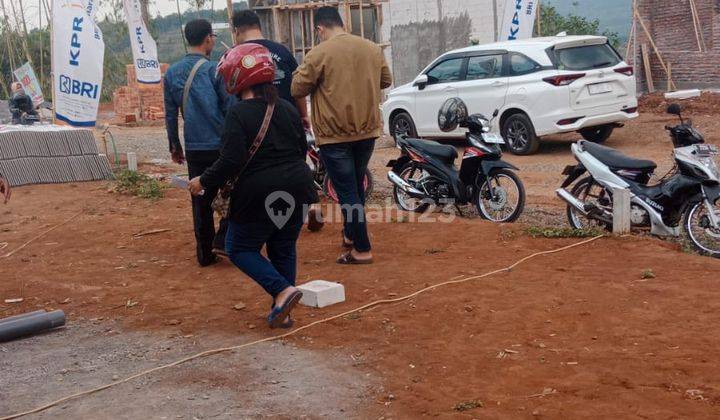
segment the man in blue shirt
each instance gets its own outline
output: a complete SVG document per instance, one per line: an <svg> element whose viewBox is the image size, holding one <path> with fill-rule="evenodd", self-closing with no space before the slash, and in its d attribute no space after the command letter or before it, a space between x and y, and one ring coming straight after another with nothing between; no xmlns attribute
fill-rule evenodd
<svg viewBox="0 0 720 420"><path fill-rule="evenodd" d="M209 21L202 19L187 22L184 32L189 46L189 53L167 70L164 80L164 92L165 116L170 152L175 163L182 164L187 160L190 180L199 176L218 159L221 146L221 136L229 99L222 80L216 73L217 63L207 60L215 47L216 37ZM212 202L217 193L217 189L208 189L203 196L193 196L192 201L194 227L197 245L197 259L200 266L209 266L217 261L216 253L224 253L224 235L227 223L221 219L219 232L215 231ZM183 114L185 152L180 141L178 130L178 114Z"/></svg>

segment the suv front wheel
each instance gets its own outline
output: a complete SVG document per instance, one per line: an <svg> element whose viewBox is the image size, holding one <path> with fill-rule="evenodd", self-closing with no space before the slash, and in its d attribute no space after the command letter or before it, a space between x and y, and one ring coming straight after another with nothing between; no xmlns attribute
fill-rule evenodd
<svg viewBox="0 0 720 420"><path fill-rule="evenodd" d="M517 155L530 155L535 153L539 147L539 140L535 132L534 127L530 119L526 114L519 113L509 116L502 125L502 135L510 152Z"/></svg>
<svg viewBox="0 0 720 420"><path fill-rule="evenodd" d="M579 132L583 138L591 142L598 143L604 143L612 134L614 130L615 126L611 124L604 125L582 129Z"/></svg>
<svg viewBox="0 0 720 420"><path fill-rule="evenodd" d="M398 135L404 134L411 138L417 138L417 131L414 123L412 117L408 113L404 112L400 112L394 116L390 122L390 134L394 141Z"/></svg>

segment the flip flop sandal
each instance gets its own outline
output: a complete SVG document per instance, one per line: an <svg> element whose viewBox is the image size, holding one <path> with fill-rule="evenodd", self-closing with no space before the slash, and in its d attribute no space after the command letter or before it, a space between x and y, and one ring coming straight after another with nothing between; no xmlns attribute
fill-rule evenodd
<svg viewBox="0 0 720 420"><path fill-rule="evenodd" d="M290 296L283 305L274 308L268 316L267 321L271 329L278 328L282 327L290 313L299 302L303 295L301 291L295 291Z"/></svg>
<svg viewBox="0 0 720 420"><path fill-rule="evenodd" d="M354 244L355 243L346 241L345 235L343 233L342 236L342 248L347 250L351 250L354 249Z"/></svg>
<svg viewBox="0 0 720 420"><path fill-rule="evenodd" d="M363 260L356 259L351 252L347 252L337 259L336 263L343 265L366 265L373 264L373 259Z"/></svg>
<svg viewBox="0 0 720 420"><path fill-rule="evenodd" d="M291 329L294 325L294 320L289 316L288 316L285 321L281 324L279 328L287 329ZM274 308L275 302L273 301L270 308L271 310Z"/></svg>

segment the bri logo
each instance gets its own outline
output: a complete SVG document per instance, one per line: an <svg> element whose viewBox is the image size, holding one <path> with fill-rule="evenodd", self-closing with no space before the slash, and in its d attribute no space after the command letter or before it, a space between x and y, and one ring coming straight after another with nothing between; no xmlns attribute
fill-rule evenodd
<svg viewBox="0 0 720 420"><path fill-rule="evenodd" d="M76 80L64 75L60 75L59 82L59 88L60 92L67 94L77 95L81 97L86 97L92 99L98 99L99 85L86 82L83 82Z"/></svg>
<svg viewBox="0 0 720 420"><path fill-rule="evenodd" d="M159 63L155 60L148 60L140 58L136 60L136 64L139 69L144 69L148 68L155 69L159 68Z"/></svg>

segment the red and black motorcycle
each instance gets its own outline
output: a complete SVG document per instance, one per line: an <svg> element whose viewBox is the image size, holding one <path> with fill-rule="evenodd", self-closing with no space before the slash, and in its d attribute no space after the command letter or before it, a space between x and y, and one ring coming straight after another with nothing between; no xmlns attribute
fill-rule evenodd
<svg viewBox="0 0 720 420"><path fill-rule="evenodd" d="M335 202L339 201L331 180L327 175L326 169L320 157L320 150L316 143L315 139L310 132L306 133L308 146L308 164L311 168L316 188ZM364 180L365 197L369 197L374 187L372 174L369 169L366 172Z"/></svg>
<svg viewBox="0 0 720 420"><path fill-rule="evenodd" d="M502 153L500 145L505 143L501 136L490 133L491 121L480 114L468 115L466 104L457 97L445 102L439 113L438 122L441 129L446 132L454 131L459 126L470 130L466 135L468 146L465 150L459 170L454 163L458 155L455 147L431 141L400 136L395 140L402 154L399 158L388 163L390 170L387 177L394 185L394 200L402 210L423 213L431 206L475 204L482 218L499 223L510 223L516 221L523 211L525 203L525 190L522 182L514 172L517 168L501 159ZM498 115L496 110L493 119Z"/></svg>

